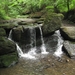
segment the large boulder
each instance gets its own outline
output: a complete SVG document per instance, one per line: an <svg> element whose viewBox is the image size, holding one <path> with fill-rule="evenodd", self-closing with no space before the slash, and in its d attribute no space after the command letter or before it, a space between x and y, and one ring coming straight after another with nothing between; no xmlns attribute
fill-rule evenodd
<svg viewBox="0 0 75 75"><path fill-rule="evenodd" d="M66 51L71 58L75 58L75 42L67 41L65 41L63 45L64 50Z"/></svg>
<svg viewBox="0 0 75 75"><path fill-rule="evenodd" d="M62 26L60 30L63 37L67 40L75 41L75 27L73 26Z"/></svg>
<svg viewBox="0 0 75 75"><path fill-rule="evenodd" d="M17 61L18 63L18 56L15 43L11 41L4 37L0 37L0 67L7 67L14 63L14 65Z"/></svg>
<svg viewBox="0 0 75 75"><path fill-rule="evenodd" d="M16 63L18 62L17 52L13 52L13 53L6 54L4 55L0 55L0 68L4 67L8 67L12 66Z"/></svg>
<svg viewBox="0 0 75 75"><path fill-rule="evenodd" d="M62 14L52 13L48 13L46 16L46 17L44 21L43 28L42 27L43 31L44 36L45 35L49 34L53 32L61 27L61 21L63 17L63 15Z"/></svg>
<svg viewBox="0 0 75 75"><path fill-rule="evenodd" d="M14 52L16 51L16 47L15 43L11 41L4 37L0 37L0 55L2 55Z"/></svg>
<svg viewBox="0 0 75 75"><path fill-rule="evenodd" d="M18 57L15 43L7 39L9 38L6 37L6 33L4 29L5 28L0 28L0 68L3 67L7 67L11 65L12 64L16 64L14 63L18 62Z"/></svg>

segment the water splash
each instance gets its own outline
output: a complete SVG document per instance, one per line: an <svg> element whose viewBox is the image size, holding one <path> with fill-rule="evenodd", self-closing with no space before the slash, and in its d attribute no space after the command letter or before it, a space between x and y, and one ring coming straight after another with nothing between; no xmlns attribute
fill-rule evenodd
<svg viewBox="0 0 75 75"><path fill-rule="evenodd" d="M48 54L48 52L46 50L45 44L43 38L42 30L41 27L39 27L40 31L42 44L41 47L41 53L44 54Z"/></svg>
<svg viewBox="0 0 75 75"><path fill-rule="evenodd" d="M17 43L16 44L17 50L20 57L22 56L20 55L24 55L23 54L22 50Z"/></svg>
<svg viewBox="0 0 75 75"><path fill-rule="evenodd" d="M30 42L31 47L28 53L22 54L21 56L26 58L33 59L37 59L35 58L36 52L36 32L34 28L30 28L29 31L30 29L30 36L31 44Z"/></svg>
<svg viewBox="0 0 75 75"><path fill-rule="evenodd" d="M30 43L31 47L31 50L29 51L33 54L36 54L35 50L36 52L36 33L35 28L30 28L30 33L31 45ZM32 53L32 52L33 52L34 53Z"/></svg>
<svg viewBox="0 0 75 75"><path fill-rule="evenodd" d="M37 56L36 49L37 51L36 44L36 32L35 28L29 28L30 33L30 37L31 43L30 44L31 48L30 48L28 53L23 53L23 52L19 45L15 42L17 50L18 53L20 57L23 57L29 59L37 59L36 56ZM61 47L62 49L63 44L63 40L60 34L60 31L58 30L54 32L56 33L54 35L58 37L58 42L56 50L54 53L55 56L61 57L62 53L63 53ZM44 41L41 27L39 27L40 32L41 36L41 40L42 44L40 48L41 50L41 54L48 54L47 50L46 52L46 47ZM9 34L9 35L8 39L14 42L12 39L12 29Z"/></svg>
<svg viewBox="0 0 75 75"><path fill-rule="evenodd" d="M63 38L62 38L59 30L55 31L55 34L58 38L58 42L56 51L54 52L54 56L61 57L62 53L63 53L62 50L63 42Z"/></svg>

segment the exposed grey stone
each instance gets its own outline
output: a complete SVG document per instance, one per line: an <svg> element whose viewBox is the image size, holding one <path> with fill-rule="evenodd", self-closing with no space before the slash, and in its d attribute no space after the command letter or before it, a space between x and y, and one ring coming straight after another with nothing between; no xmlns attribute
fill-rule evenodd
<svg viewBox="0 0 75 75"><path fill-rule="evenodd" d="M69 40L75 40L75 27L73 26L62 26L60 31L61 31L62 36L66 39Z"/></svg>
<svg viewBox="0 0 75 75"><path fill-rule="evenodd" d="M75 42L65 41L63 47L64 45L64 48L68 53L71 58L75 58Z"/></svg>

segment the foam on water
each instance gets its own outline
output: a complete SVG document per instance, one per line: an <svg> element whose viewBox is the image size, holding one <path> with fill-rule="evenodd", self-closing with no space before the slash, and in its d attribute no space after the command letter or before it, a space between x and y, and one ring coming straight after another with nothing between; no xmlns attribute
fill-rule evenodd
<svg viewBox="0 0 75 75"><path fill-rule="evenodd" d="M41 27L39 27L40 31L42 44L41 47L41 53L44 54L48 54L48 51L47 53L46 49L43 37L42 31Z"/></svg>
<svg viewBox="0 0 75 75"><path fill-rule="evenodd" d="M55 34L58 38L58 42L56 50L53 55L59 57L61 57L62 53L63 55L62 49L63 43L63 39L62 38L59 30L55 31Z"/></svg>

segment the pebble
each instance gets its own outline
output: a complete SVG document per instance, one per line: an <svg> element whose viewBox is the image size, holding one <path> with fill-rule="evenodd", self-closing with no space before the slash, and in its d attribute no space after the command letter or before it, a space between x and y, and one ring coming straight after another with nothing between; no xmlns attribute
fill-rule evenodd
<svg viewBox="0 0 75 75"><path fill-rule="evenodd" d="M69 62L69 59L66 59L66 62Z"/></svg>

